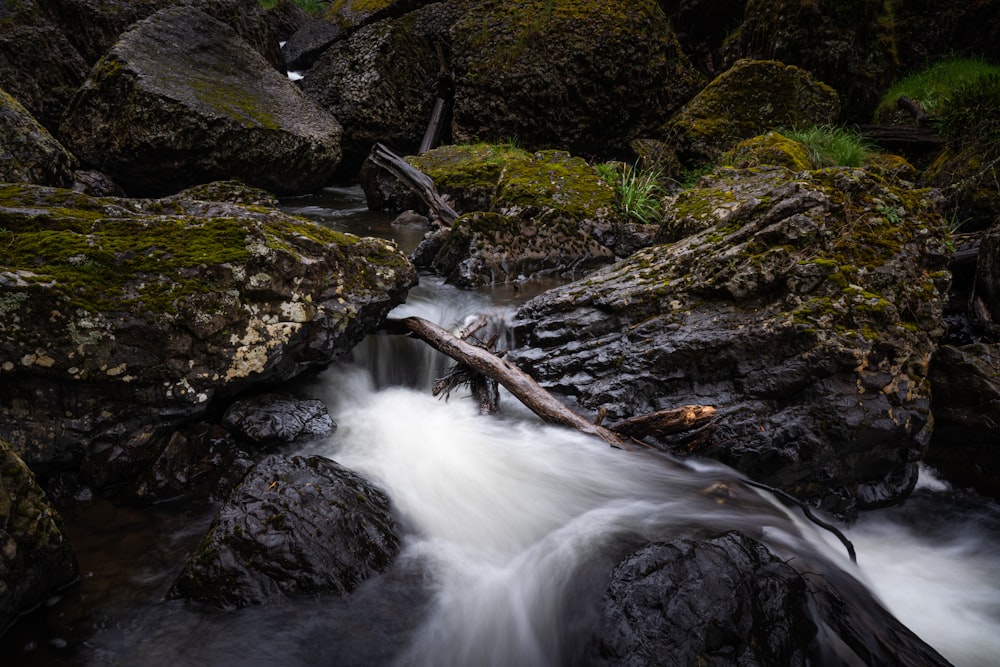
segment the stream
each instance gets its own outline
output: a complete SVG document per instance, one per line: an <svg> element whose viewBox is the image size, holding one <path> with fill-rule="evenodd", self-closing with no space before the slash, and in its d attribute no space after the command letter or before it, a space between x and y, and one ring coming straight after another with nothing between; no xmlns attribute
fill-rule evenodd
<svg viewBox="0 0 1000 667"><path fill-rule="evenodd" d="M652 454L627 455L574 431L545 425L505 393L499 416L480 417L473 400L454 392L447 401L430 396L429 385L451 363L422 343L401 337L370 336L346 359L296 387L297 393L324 400L339 429L329 438L292 447L285 453L327 455L385 488L405 531L403 550L391 570L365 583L347 599L315 595L265 607L226 611L163 599L185 558L204 533L216 509L175 502L144 508L118 507L102 499L64 509L66 527L79 557L82 580L25 618L0 640L2 667L73 665L200 666L257 665L310 666L395 665L514 666L573 665L582 662L610 568L631 550L648 541L743 530L781 551L856 574L899 619L957 666L996 665L1000 637L1000 508L955 492L926 469L914 497L897 507L870 513L845 530L858 550L858 567L849 562L840 543L763 494L722 505L703 490L735 475L710 461L681 466ZM501 324L523 301L549 285L539 283L479 292L460 291L427 276L393 316L419 315L449 328L459 328L467 316L487 312ZM284 202L286 209L343 231L394 238L407 252L422 238L423 229L392 226L390 216L368 212L359 188L340 187Z"/></svg>

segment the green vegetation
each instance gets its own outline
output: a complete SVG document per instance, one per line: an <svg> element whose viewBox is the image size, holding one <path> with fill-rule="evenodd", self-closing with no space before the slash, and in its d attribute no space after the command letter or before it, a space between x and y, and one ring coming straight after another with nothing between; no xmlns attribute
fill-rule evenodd
<svg viewBox="0 0 1000 667"><path fill-rule="evenodd" d="M327 8L328 4L325 0L291 0L292 4L296 5L302 9L307 13L311 15L319 15ZM278 5L281 0L258 0L260 5L266 9L272 9Z"/></svg>
<svg viewBox="0 0 1000 667"><path fill-rule="evenodd" d="M983 151L991 155L1000 153L1000 67L994 67L992 73L986 73L977 79L964 82L954 88L948 103L941 111L939 124L942 133L954 140L973 140L985 149Z"/></svg>
<svg viewBox="0 0 1000 667"><path fill-rule="evenodd" d="M645 224L653 224L658 222L662 209L665 192L660 183L661 174L657 170L641 169L636 166L611 163L605 163L594 166L600 176L615 189L618 205L625 214Z"/></svg>
<svg viewBox="0 0 1000 667"><path fill-rule="evenodd" d="M876 151L860 133L847 129L828 126L814 126L805 129L780 130L781 134L788 138L801 143L805 146L815 167L819 168L837 166L858 167L864 164L865 160Z"/></svg>
<svg viewBox="0 0 1000 667"><path fill-rule="evenodd" d="M978 87L984 78L992 76L1000 76L1000 66L992 65L981 59L967 58L952 58L941 61L926 69L909 76L892 86L885 94L880 103L877 115L894 109L900 96L905 96L917 102L930 116L941 116L951 104L956 90Z"/></svg>

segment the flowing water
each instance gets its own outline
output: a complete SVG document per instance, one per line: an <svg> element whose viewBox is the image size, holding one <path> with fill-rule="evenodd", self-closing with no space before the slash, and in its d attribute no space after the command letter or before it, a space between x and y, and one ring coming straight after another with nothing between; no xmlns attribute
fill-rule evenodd
<svg viewBox="0 0 1000 667"><path fill-rule="evenodd" d="M847 531L857 547L860 570L847 561L842 546L761 494L750 491L729 499L711 491L734 476L726 468L708 463L683 466L653 454L626 454L569 430L544 425L506 394L499 415L484 418L470 398L455 393L446 401L431 397L427 387L450 362L414 339L373 335L355 350L354 360L333 366L298 390L325 400L339 427L334 436L287 452L325 455L367 476L387 491L406 532L402 553L390 571L367 582L347 599L319 595L261 608L221 611L163 598L183 560L207 526L211 513L177 503L142 509L119 508L99 502L66 510L67 526L82 563L82 581L10 632L0 645L0 665L303 665L574 665L582 661L610 568L628 551L648 541L738 529L775 547L830 568L841 568L862 577L896 615L957 665L993 665L1000 650L1000 512L989 506L961 500L929 476L915 498L899 508L868 515ZM457 291L427 277L395 315L416 314L457 329L470 314L489 313L501 323L530 289L490 294ZM420 230L392 228L387 217L365 213L356 189L326 192L328 200L294 200L288 207L347 231L392 236L408 249L419 240Z"/></svg>

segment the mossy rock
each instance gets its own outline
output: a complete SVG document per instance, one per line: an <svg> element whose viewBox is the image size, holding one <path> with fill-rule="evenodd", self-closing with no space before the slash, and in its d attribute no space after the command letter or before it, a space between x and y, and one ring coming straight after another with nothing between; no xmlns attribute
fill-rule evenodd
<svg viewBox="0 0 1000 667"><path fill-rule="evenodd" d="M386 18L391 15L399 16L420 6L430 4L431 0L332 0L326 9L323 15L324 20L335 24L346 34L368 23Z"/></svg>
<svg viewBox="0 0 1000 667"><path fill-rule="evenodd" d="M987 229L1000 220L1000 189L997 185L1000 180L1000 164L996 163L1000 155L1000 151L992 155L984 152L984 146L971 141L967 143L947 146L921 174L921 182L941 190L947 197L945 206L949 216L957 227L966 232Z"/></svg>
<svg viewBox="0 0 1000 667"><path fill-rule="evenodd" d="M837 91L841 110L845 120L853 122L869 122L881 94L895 80L897 64L893 14L895 3L878 0L748 0L745 5L743 22L733 50L735 57L774 60L799 67Z"/></svg>
<svg viewBox="0 0 1000 667"><path fill-rule="evenodd" d="M498 141L511 137L527 148L560 148L581 154L620 151L633 138L647 135L667 118L703 84L703 78L689 62L658 3L650 1L536 0L494 1L464 4L462 15L452 29L452 61L455 78L453 137L455 142Z"/></svg>
<svg viewBox="0 0 1000 667"><path fill-rule="evenodd" d="M747 168L765 165L781 166L794 171L810 170L816 167L810 158L805 146L776 132L770 132L763 135L744 140L722 155L720 160L723 165L738 168Z"/></svg>
<svg viewBox="0 0 1000 667"><path fill-rule="evenodd" d="M195 184L234 177L280 194L304 193L328 184L340 160L341 127L334 118L302 95L301 91L224 23L193 7L177 6L160 11L134 25L99 62L73 100L62 122L60 136L79 158L106 171L134 196L162 196Z"/></svg>
<svg viewBox="0 0 1000 667"><path fill-rule="evenodd" d="M531 152L515 147L485 144L445 146L407 160L433 180L438 191L452 197L458 210L465 213L452 227L432 237L414 255L419 266L424 264L457 285L468 288L552 274L570 274L612 261L615 252L599 239L603 229L623 225L616 212L614 191L585 160L558 150Z"/></svg>
<svg viewBox="0 0 1000 667"><path fill-rule="evenodd" d="M236 393L258 383L281 382L344 355L398 303L417 279L410 261L390 242L344 234L271 208L173 197L161 200L95 198L71 191L33 186L0 186L0 296L0 430L29 462L63 460L78 462L94 439L126 440L128 427L108 434L105 419L119 420L136 432L152 424L161 427L205 413L216 394ZM28 404L18 398L27 390L43 397ZM63 405L67 395L75 396L71 406Z"/></svg>
<svg viewBox="0 0 1000 667"><path fill-rule="evenodd" d="M714 162L724 153L740 141L783 127L805 127L834 124L840 112L840 103L836 91L816 79L807 71L775 61L741 60L715 79L682 108L661 131L668 140L677 142L682 161L691 166Z"/></svg>
<svg viewBox="0 0 1000 667"><path fill-rule="evenodd" d="M77 577L77 565L71 546L63 530L61 518L51 505L29 469L4 439L0 438L0 548L0 628L6 629L17 616L34 608L59 588L72 582Z"/></svg>

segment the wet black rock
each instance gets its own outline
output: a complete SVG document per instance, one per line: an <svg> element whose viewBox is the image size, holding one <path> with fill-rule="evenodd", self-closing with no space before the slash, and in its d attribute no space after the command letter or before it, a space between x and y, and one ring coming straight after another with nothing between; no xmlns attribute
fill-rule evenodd
<svg viewBox="0 0 1000 667"><path fill-rule="evenodd" d="M264 394L235 401L227 410L223 418L224 425L258 445L269 446L293 442L301 438L315 438L328 435L336 429L336 425L330 416L323 402L315 399L303 399L275 394Z"/></svg>
<svg viewBox="0 0 1000 667"><path fill-rule="evenodd" d="M174 584L170 596L192 599L228 608L266 603L297 594L324 593L347 595L367 579L384 570L391 563L399 548L398 528L390 512L388 497L373 485L333 461L319 457L284 457L274 454L261 461L238 486L217 515L209 531Z"/></svg>

